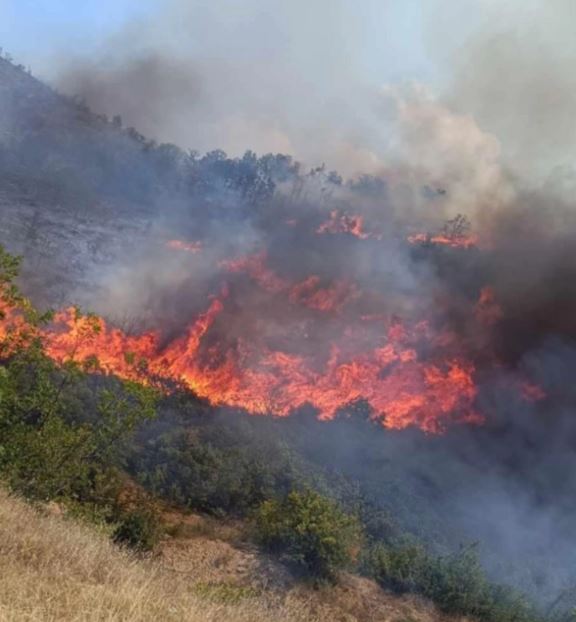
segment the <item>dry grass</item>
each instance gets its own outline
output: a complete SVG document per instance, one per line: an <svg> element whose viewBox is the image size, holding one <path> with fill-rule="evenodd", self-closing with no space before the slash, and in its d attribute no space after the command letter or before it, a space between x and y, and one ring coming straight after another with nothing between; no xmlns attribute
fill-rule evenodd
<svg viewBox="0 0 576 622"><path fill-rule="evenodd" d="M248 590L210 586L193 582L189 577L164 568L158 561L142 561L111 545L105 537L84 526L56 516L45 516L23 502L0 491L0 621L25 621L76 622L91 621L182 621L257 622L284 620L288 622L321 619L312 617L304 603L290 602L281 603L273 598L256 595Z"/></svg>
<svg viewBox="0 0 576 622"><path fill-rule="evenodd" d="M153 622L446 622L433 606L410 597L398 597L384 593L373 581L346 575L339 585L318 590L294 581L282 566L245 547L239 547L214 535L212 523L208 535L196 524L203 519L196 517L179 517L189 527L180 538L174 536L165 542L160 556L152 560L142 560L112 545L106 536L87 526L61 516L56 511L42 512L7 494L0 487L0 622L98 622L102 621ZM176 514L173 523L179 524Z"/></svg>

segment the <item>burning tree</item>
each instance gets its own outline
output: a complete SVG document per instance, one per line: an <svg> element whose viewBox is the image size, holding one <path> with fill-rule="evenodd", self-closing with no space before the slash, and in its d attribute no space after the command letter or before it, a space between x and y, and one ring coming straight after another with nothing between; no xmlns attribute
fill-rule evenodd
<svg viewBox="0 0 576 622"><path fill-rule="evenodd" d="M465 238L469 236L471 229L471 224L469 220L465 215L457 214L454 218L446 221L442 229L442 235L451 240L457 240Z"/></svg>

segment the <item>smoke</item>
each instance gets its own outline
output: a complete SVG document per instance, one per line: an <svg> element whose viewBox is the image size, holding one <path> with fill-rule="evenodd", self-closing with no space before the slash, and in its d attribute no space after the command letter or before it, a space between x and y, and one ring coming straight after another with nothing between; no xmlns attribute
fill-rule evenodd
<svg viewBox="0 0 576 622"><path fill-rule="evenodd" d="M375 50L364 46L365 27L371 18L381 26L378 54L392 58L393 45L385 43L392 28L388 23L389 8L374 0L365 1L362 14L350 0L287 3L279 1L252 0L240 4L233 0L221 0L216 3L165 2L156 16L134 23L105 42L105 50L88 61L77 57L62 62L56 81L66 91L84 96L98 111L122 115L126 122L149 136L203 152L219 146L234 156L243 153L248 146L258 152L285 152L311 164L325 162L345 173L372 172L379 166L385 130L375 132L381 80L372 80ZM388 62L376 73L386 73Z"/></svg>
<svg viewBox="0 0 576 622"><path fill-rule="evenodd" d="M511 203L515 195L515 190L503 167L500 143L494 135L482 131L473 117L467 114L458 114L452 111L426 88L422 86L403 87L389 87L382 90L380 106L384 117L390 122L389 139L386 147L389 159L386 167L380 170L393 182L412 187L417 195L423 184L444 190L446 195L441 214L436 213L434 218L451 217L459 213L466 214L478 225L496 211ZM430 210L428 201L424 200L418 205L420 221L425 220ZM411 198L412 210L415 206L413 194Z"/></svg>
<svg viewBox="0 0 576 622"><path fill-rule="evenodd" d="M573 69L576 58L576 47L571 26L576 18L576 7L568 0L542 0L495 2L488 0L477 2L467 1L456 3L440 0L426 4L429 25L428 34L430 45L444 76L444 97L453 109L473 115L480 127L497 136L502 145L507 165L523 175L525 182L540 183L555 167L572 165L572 152L576 134L573 117L576 100L576 78Z"/></svg>
<svg viewBox="0 0 576 622"><path fill-rule="evenodd" d="M452 94L465 91L458 60L448 68L437 62L443 76L450 75L448 92L433 96L434 89L420 85L423 71L398 55L399 28L405 29L417 48L425 30L429 38L438 21L432 18L420 25L411 13L412 24L404 24L396 4L366 1L361 12L351 0L283 3L254 0L240 5L233 0L221 0L214 4L169 1L153 16L134 22L109 38L93 58L72 57L60 64L55 81L66 92L81 95L98 113L121 114L126 125L133 125L146 136L202 152L221 147L232 155L240 155L248 148L260 153L273 152L289 153L309 166L324 163L348 176L370 173L387 176L390 196L400 211L428 211L428 204L420 205L422 184L446 191L449 198L437 220L464 212L476 220L487 210L492 211L510 200L514 193L501 161L502 141L511 137L499 134L500 126L486 127L484 117L462 97ZM497 101L493 92L480 100ZM516 142L515 150L523 152L524 146ZM437 11L445 11L441 3L435 3Z"/></svg>
<svg viewBox="0 0 576 622"><path fill-rule="evenodd" d="M62 60L55 80L65 91L83 96L98 111L122 115L127 125L133 125L147 136L203 152L218 147L239 156L248 146L256 151L289 153L311 165L323 162L345 174L380 173L394 167L398 158L436 178L440 166L452 171L442 177L449 180L462 161L471 169L468 189L486 196L471 201L494 204L499 164L522 178L522 184L538 185L560 168L564 177L572 177L571 152L576 130L571 119L576 101L576 79L572 70L576 49L571 30L575 10L570 0L453 3L445 0L422 3L420 21L411 13L412 24L407 28L395 3L364 2L361 12L351 1L279 2L221 0L213 4L170 1L154 14L136 21L109 38L88 62L82 57ZM430 81L444 112L422 133L423 124L415 119L409 140L394 141L398 126L387 113L391 99L406 98L404 114L414 108L416 90L403 88L402 83ZM400 58L397 40L409 37L413 56L429 54L431 69L418 66L406 49ZM470 198L456 195L454 201L461 201L466 212ZM508 188L498 191L497 201L508 194ZM430 112L427 93L423 106ZM448 143L446 133L452 131L453 139ZM430 128L443 128L438 136Z"/></svg>
<svg viewBox="0 0 576 622"><path fill-rule="evenodd" d="M181 116L183 102L185 102L190 116L194 115L194 106L201 89L198 79L188 65L177 59L164 59L152 53L135 59L128 63L121 62L116 66L111 58L110 65L104 69L102 63L95 63L83 68L71 68L60 80L60 87L67 92L77 93L88 102L93 109L112 116L120 112L131 124L149 136L160 137L164 132L168 136L174 132L170 128L170 120Z"/></svg>

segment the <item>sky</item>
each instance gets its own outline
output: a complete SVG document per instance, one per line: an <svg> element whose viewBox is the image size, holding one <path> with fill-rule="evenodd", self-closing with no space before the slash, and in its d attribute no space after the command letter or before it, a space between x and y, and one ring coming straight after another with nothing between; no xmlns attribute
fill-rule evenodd
<svg viewBox="0 0 576 622"><path fill-rule="evenodd" d="M53 59L68 55L89 55L106 47L111 37L135 20L152 21L167 3L159 0L43 0L0 0L0 45L17 60L50 78L50 64ZM363 0L363 6L353 3L363 35L365 68L375 79L388 80L426 77L432 70L422 42L421 0ZM192 0L187 5L201 7L206 1ZM217 7L218 1L210 3Z"/></svg>
<svg viewBox="0 0 576 622"><path fill-rule="evenodd" d="M0 0L0 40L3 47L18 60L24 63L42 66L46 57L69 51L76 53L80 49L91 50L103 44L111 33L120 28L129 20L146 15L153 7L155 0L84 0L80 2L73 0Z"/></svg>

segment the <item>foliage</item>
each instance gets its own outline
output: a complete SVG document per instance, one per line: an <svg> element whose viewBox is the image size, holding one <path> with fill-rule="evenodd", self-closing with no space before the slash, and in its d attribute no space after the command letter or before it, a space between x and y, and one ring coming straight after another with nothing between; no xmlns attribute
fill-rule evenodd
<svg viewBox="0 0 576 622"><path fill-rule="evenodd" d="M370 551L366 569L381 585L398 593L414 593L423 595L430 599L447 613L472 617L476 619L494 622L531 622L539 619L537 614L526 602L523 598L510 589L490 583L481 567L474 547L463 548L458 552L444 557L432 556L419 544L405 542L391 546L378 544Z"/></svg>
<svg viewBox="0 0 576 622"><path fill-rule="evenodd" d="M352 423L342 421L316 435L310 432L319 422L295 417L281 422L242 417L235 413L222 419L189 398L181 403L172 403L173 398L162 398L162 418L154 420L158 396L136 383L126 382L98 373L97 363L71 360L59 365L44 354L41 327L52 316L38 313L13 284L20 263L0 248L0 293L4 318L18 318L11 331L9 321L2 322L0 349L0 476L11 488L31 499L63 501L79 512L118 522L113 539L140 550L151 550L159 536L158 518L148 507L137 507L118 517L119 474L127 469L147 490L177 504L217 515L246 516L255 509L256 538L264 547L299 565L316 578L330 579L355 561L362 543L358 515L372 547L367 555L366 570L388 589L425 595L449 613L502 622L530 622L537 618L528 605L512 591L489 583L472 548L440 558L429 554L420 544L394 543L399 531L384 506L367 497L335 468L343 464L358 464L340 451L355 452L351 439ZM363 437L355 431L365 455L376 441L380 455L384 439L363 423ZM379 477L372 490L394 492L394 482ZM323 439L307 446L310 437ZM223 159L214 157L214 166Z"/></svg>
<svg viewBox="0 0 576 622"><path fill-rule="evenodd" d="M159 541L161 534L161 528L158 515L150 508L143 507L128 512L122 519L120 523L114 531L113 536L114 542L124 545L141 552L148 552L153 550Z"/></svg>
<svg viewBox="0 0 576 622"><path fill-rule="evenodd" d="M29 498L41 500L60 499L103 504L112 502L115 494L115 476L122 463L123 444L136 427L154 415L156 397L153 392L136 384L96 375L87 375L82 365L72 359L59 366L44 354L40 326L50 318L35 312L29 302L20 295L13 281L17 271L17 262L0 248L0 291L11 321L5 321L0 360L0 475L10 487Z"/></svg>
<svg viewBox="0 0 576 622"><path fill-rule="evenodd" d="M265 500L288 493L294 486L314 479L311 470L281 443L258 433L251 420L242 425L242 420L234 417L222 421L213 413L208 420L191 413L184 420L155 421L138 435L127 462L128 472L143 486L152 493L184 507L217 516L244 517Z"/></svg>
<svg viewBox="0 0 576 622"><path fill-rule="evenodd" d="M354 561L360 545L360 528L355 518L342 512L334 502L311 490L303 492L292 492L282 500L270 500L263 503L258 510L255 517L257 537L261 544L269 550L281 553L289 560L294 562L306 569L312 576L325 579L332 579L338 571L351 565Z"/></svg>

